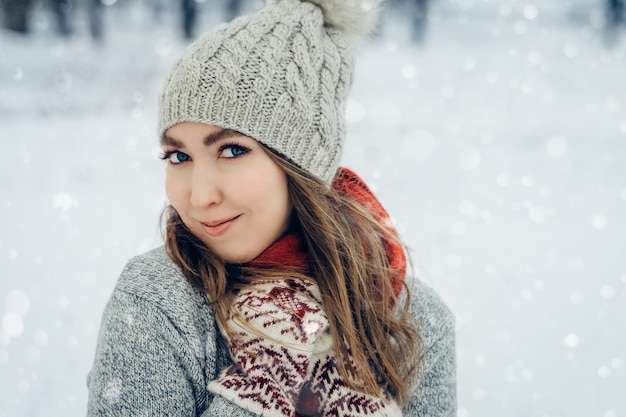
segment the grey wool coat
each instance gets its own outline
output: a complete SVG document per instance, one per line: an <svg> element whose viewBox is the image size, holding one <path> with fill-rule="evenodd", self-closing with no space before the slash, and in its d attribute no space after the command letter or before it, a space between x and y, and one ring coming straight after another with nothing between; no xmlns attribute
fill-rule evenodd
<svg viewBox="0 0 626 417"><path fill-rule="evenodd" d="M161 247L131 260L124 269L103 314L94 363L87 379L89 392L87 416L190 416L249 417L254 415L219 396L213 396L206 388L209 381L216 378L220 371L231 364L227 348L220 334L211 308L199 291L193 288ZM411 312L417 320L426 346L427 356L419 386L409 404L403 408L403 416L424 416L435 417L456 415L456 378L454 317L434 291L418 280L413 280Z"/></svg>

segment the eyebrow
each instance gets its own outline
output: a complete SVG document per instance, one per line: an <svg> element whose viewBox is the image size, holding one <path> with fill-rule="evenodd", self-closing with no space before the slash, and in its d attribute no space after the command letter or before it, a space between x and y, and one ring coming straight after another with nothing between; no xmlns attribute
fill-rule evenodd
<svg viewBox="0 0 626 417"><path fill-rule="evenodd" d="M225 139L229 137L243 135L239 132L231 129L224 129L220 128L220 129L207 135L204 139L203 142L205 146L210 146L219 141ZM178 148L183 148L184 144L180 141L168 135L164 134L161 140L161 144L166 146L170 146Z"/></svg>

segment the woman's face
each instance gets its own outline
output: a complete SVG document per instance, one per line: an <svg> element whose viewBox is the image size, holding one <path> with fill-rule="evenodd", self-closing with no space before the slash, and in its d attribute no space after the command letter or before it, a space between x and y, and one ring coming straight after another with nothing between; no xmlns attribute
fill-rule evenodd
<svg viewBox="0 0 626 417"><path fill-rule="evenodd" d="M167 130L162 140L163 159L167 160L166 189L168 199L190 231L226 262L245 263L255 258L284 233L288 227L292 208L289 200L286 174L268 155L257 141L232 130L225 130L217 126L191 122L185 122L176 125Z"/></svg>

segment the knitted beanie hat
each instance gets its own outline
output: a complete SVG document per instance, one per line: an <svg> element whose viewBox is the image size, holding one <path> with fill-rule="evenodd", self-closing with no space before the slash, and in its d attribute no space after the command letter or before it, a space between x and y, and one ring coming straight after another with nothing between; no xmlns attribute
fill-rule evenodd
<svg viewBox="0 0 626 417"><path fill-rule="evenodd" d="M188 48L169 74L160 96L158 130L160 135L175 124L183 122L199 122L237 131L257 140L323 181L330 183L338 166L345 134L345 111L353 70L353 49L358 41L372 31L376 24L382 0L268 0L267 6L255 14L238 18L201 37Z"/></svg>

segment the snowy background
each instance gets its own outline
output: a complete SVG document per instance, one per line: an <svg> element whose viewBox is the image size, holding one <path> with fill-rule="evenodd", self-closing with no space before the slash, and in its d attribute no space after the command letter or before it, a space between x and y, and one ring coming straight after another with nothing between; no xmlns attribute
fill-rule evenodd
<svg viewBox="0 0 626 417"><path fill-rule="evenodd" d="M437 289L457 316L459 417L626 417L626 34L606 34L600 0L439 0L431 6L426 43L411 45L406 21L390 12L380 35L360 53L348 114L350 132L344 161L368 180L392 214L412 251L419 277ZM92 363L101 313L123 265L130 257L160 244L158 216L164 204L162 162L157 160L156 97L164 76L183 48L175 11L156 23L146 1L126 0L106 9L106 35L103 47L94 47L81 20L71 40L57 37L49 12L40 6L33 17L33 33L26 37L0 30L0 142L4 150L0 165L0 416L84 416L87 393L85 379ZM215 8L219 0L202 3L201 31L212 28L222 18Z"/></svg>

